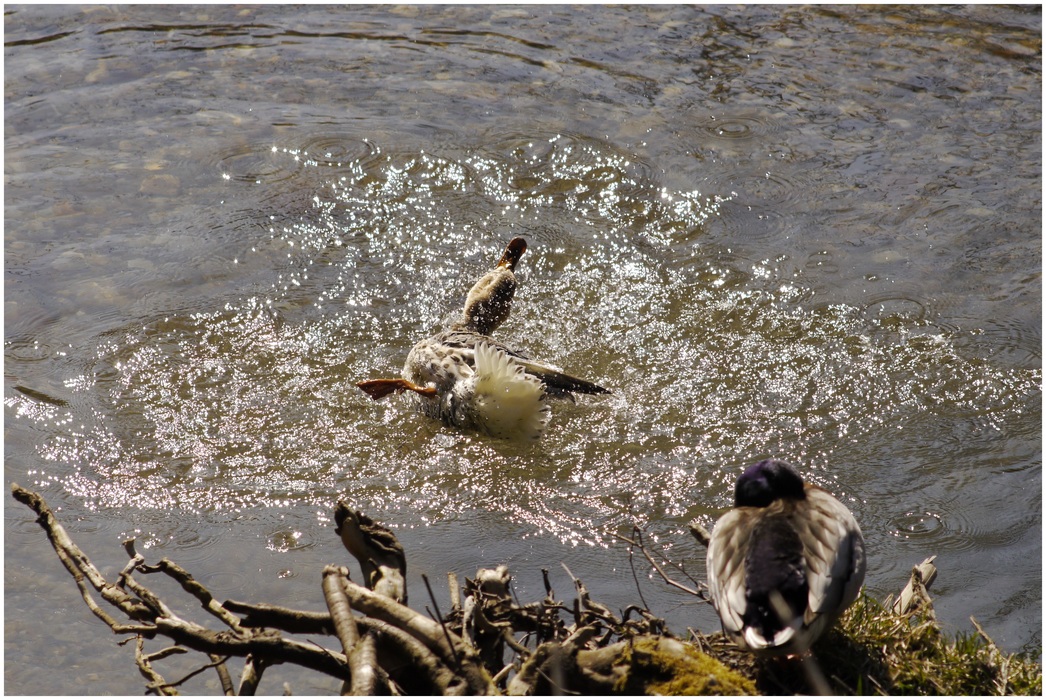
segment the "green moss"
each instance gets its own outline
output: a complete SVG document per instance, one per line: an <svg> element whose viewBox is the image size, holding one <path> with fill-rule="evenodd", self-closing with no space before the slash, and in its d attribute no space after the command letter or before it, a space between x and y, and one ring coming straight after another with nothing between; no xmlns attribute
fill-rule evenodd
<svg viewBox="0 0 1046 700"><path fill-rule="evenodd" d="M673 695L754 695L757 691L753 682L709 656L675 639L650 637L637 637L625 650L615 665L626 665L630 669L617 684L615 691L622 694Z"/></svg>

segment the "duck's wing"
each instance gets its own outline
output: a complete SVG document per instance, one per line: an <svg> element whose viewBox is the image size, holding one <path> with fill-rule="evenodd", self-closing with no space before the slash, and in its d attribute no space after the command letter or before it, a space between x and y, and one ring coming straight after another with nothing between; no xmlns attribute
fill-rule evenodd
<svg viewBox="0 0 1046 700"><path fill-rule="evenodd" d="M834 618L856 600L865 576L864 542L860 527L848 509L828 492L816 486L808 485L806 489L805 517L796 521L797 531L804 545L809 595L807 612L804 622L809 625L818 615L827 615Z"/></svg>
<svg viewBox="0 0 1046 700"><path fill-rule="evenodd" d="M470 413L470 422L485 432L495 437L518 438L537 440L544 431L549 420L548 407L544 400L545 387L537 378L528 374L515 362L499 349L480 342L475 347L475 372L464 385L472 397L458 402L461 410Z"/></svg>
<svg viewBox="0 0 1046 700"><path fill-rule="evenodd" d="M726 632L732 635L740 635L744 627L743 616L747 607L745 562L750 546L752 533L756 523L755 510L746 508L736 508L723 515L714 527L708 547L706 574L712 599Z"/></svg>
<svg viewBox="0 0 1046 700"><path fill-rule="evenodd" d="M557 392L591 394L608 394L610 391L592 382L572 376L555 367L519 357L513 357L515 361L523 367L526 372L537 377L550 389L553 394Z"/></svg>
<svg viewBox="0 0 1046 700"><path fill-rule="evenodd" d="M435 336L444 346L455 348L474 368L475 364L474 348L477 344L484 343L490 348L500 350L528 373L540 379L545 385L550 395L560 397L569 393L596 394L608 394L610 391L592 382L575 377L566 373L560 368L544 363L532 360L525 355L508 347L492 338L464 330L451 330Z"/></svg>

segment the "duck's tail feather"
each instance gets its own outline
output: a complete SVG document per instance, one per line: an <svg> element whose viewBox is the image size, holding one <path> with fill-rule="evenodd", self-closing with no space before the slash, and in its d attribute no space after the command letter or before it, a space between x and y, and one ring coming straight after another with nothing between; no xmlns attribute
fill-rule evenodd
<svg viewBox="0 0 1046 700"><path fill-rule="evenodd" d="M475 421L482 429L492 435L502 437L519 437L533 439L540 437L548 423L548 407L544 400L545 389L539 379L526 373L516 361L501 350L485 343L478 343L475 348L475 366L474 383L476 414Z"/></svg>

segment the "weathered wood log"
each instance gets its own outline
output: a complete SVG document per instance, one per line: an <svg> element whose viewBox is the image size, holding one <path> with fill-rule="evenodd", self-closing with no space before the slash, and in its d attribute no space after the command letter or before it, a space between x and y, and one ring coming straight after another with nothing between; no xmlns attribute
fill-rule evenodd
<svg viewBox="0 0 1046 700"><path fill-rule="evenodd" d="M547 642L541 645L527 661L509 684L507 692L511 695L537 695L564 694L568 689L566 679L577 675L577 664L576 655L584 645L598 633L600 626L593 624L576 629L566 640Z"/></svg>
<svg viewBox="0 0 1046 700"><path fill-rule="evenodd" d="M411 635L437 656L441 663L452 669L464 679L470 694L491 694L495 690L475 651L456 634L444 628L437 622L391 599L346 580L343 585L352 608L372 618L383 621Z"/></svg>
<svg viewBox="0 0 1046 700"><path fill-rule="evenodd" d="M206 653L226 654L234 656L246 656L250 654L259 659L270 659L293 663L345 680L351 680L346 655L310 642L305 643L283 637L278 631L265 629L253 630L248 638L238 638L228 632L216 632L191 622L176 618L157 618L156 631L189 648Z"/></svg>
<svg viewBox="0 0 1046 700"><path fill-rule="evenodd" d="M343 690L343 694L370 696L375 694L378 675L372 664L374 660L372 641L364 654L359 652L362 647L360 634L346 596L341 584L341 578L348 579L348 568L329 566L324 569L322 586L324 595L336 633L348 662L352 680L348 688Z"/></svg>
<svg viewBox="0 0 1046 700"><path fill-rule="evenodd" d="M462 609L462 604L457 576L454 572L448 572L447 576L448 580L448 585L449 597L451 601L451 615Z"/></svg>
<svg viewBox="0 0 1046 700"><path fill-rule="evenodd" d="M413 636L395 626L379 620L369 620L368 624L374 629L379 665L404 690L401 694L420 695L459 695L472 694L466 680L456 674L421 642Z"/></svg>
<svg viewBox="0 0 1046 700"><path fill-rule="evenodd" d="M477 651L488 673L494 675L500 672L504 665L505 630L510 626L505 617L512 604L509 588L511 577L506 566L502 565L494 569L479 569L474 579L466 579L465 594L465 615L463 621L463 626L472 645Z"/></svg>
<svg viewBox="0 0 1046 700"><path fill-rule="evenodd" d="M117 586L108 582L69 537L66 531L57 520L41 496L12 483L12 493L15 499L26 505L38 515L37 522L43 527L59 559L72 576L86 604L93 614L107 624L114 633L122 634L129 633L152 634L155 630L148 624L127 624L119 623L99 606L87 588L88 583L106 601L135 621L148 621L153 613L145 604Z"/></svg>
<svg viewBox="0 0 1046 700"><path fill-rule="evenodd" d="M263 674L266 665L259 659L255 658L252 654L248 654L245 659L245 663L241 676L237 694L241 696L251 696L255 695Z"/></svg>
<svg viewBox="0 0 1046 700"><path fill-rule="evenodd" d="M611 610L593 601L586 588L576 581L578 620L587 622L567 630L560 616L569 609L554 600L546 571L546 601L522 606L514 604L509 588L511 577L505 566L477 571L476 580L467 581L467 607L474 607L473 625L484 632L477 648L470 647L458 634L466 623L461 610L453 605L449 622L434 621L396 602L397 592L380 593L382 581L395 580L406 571L401 549L390 532L342 506L339 526L343 542L362 557L360 561L376 592L350 582L346 568L329 567L324 574L324 590L328 613L295 611L275 606L256 606L230 601L219 604L208 589L169 559L150 566L134 550L133 541L125 544L131 558L114 585L105 580L69 538L41 498L15 486L15 496L35 509L54 547L88 600L114 630L166 636L183 647L212 655L210 667L219 667L226 656L240 656L248 659L238 688L241 693L254 694L269 663L293 663L347 680L355 693L368 693L387 688L390 682L408 693L489 694L498 692L492 676L505 683L512 667L504 663L504 649L509 648L525 662L535 655L512 637L517 632L538 631L538 643L551 643L538 657L561 658L570 663L599 630L611 628L600 643L605 643L623 624ZM206 611L220 621L225 629L217 631L183 619L136 577L157 573L174 578ZM342 653L285 637L283 633L334 634L342 642ZM89 593L92 586L106 602L142 623L134 626L123 625L103 611ZM158 657L143 654L139 655L142 671L150 674L154 692L167 692L171 687L149 666ZM544 667L531 662L532 673L552 672L557 688L567 687L562 663ZM388 575L388 561L393 563L396 576ZM232 690L226 671L223 689Z"/></svg>
<svg viewBox="0 0 1046 700"><path fill-rule="evenodd" d="M936 555L929 557L914 567L910 578L893 605L894 612L899 615L910 615L922 607L929 615L933 616L933 609L928 590L937 577L937 569L933 562L936 558Z"/></svg>
<svg viewBox="0 0 1046 700"><path fill-rule="evenodd" d="M374 636L379 667L407 694L415 695L436 693L438 688L448 688L445 694L452 694L455 683L463 686L463 682L455 677L424 644L394 625L366 616L356 616L355 621L362 634ZM224 603L226 608L243 616L243 626L277 628L290 633L309 635L334 635L334 626L330 613L301 611L267 604L253 604L230 600Z"/></svg>
<svg viewBox="0 0 1046 700"><path fill-rule="evenodd" d="M144 638L139 635L136 640L135 660L141 674L148 682L147 688L158 695L169 696L179 695L177 690L165 681L163 677L153 669L151 663L158 657L154 654L144 654ZM182 652L186 651L179 648L174 648Z"/></svg>
<svg viewBox="0 0 1046 700"><path fill-rule="evenodd" d="M12 495L33 510L59 558L73 577L88 607L116 633L133 633L148 638L161 634L188 648L208 654L243 656L251 655L259 659L271 658L298 664L345 680L349 679L347 660L342 654L318 646L284 638L278 631L265 629L245 629L208 605L203 606L227 623L232 622L231 628L218 632L180 618L159 598L134 578L131 572L139 570L145 573L163 572L174 577L199 600L214 600L193 587L176 566L139 567L141 558L133 555L131 564L121 571L119 584L111 583L104 578L86 555L75 545L44 500L39 495L12 484ZM120 623L101 608L90 593L88 586L98 592L105 601L133 620L135 624Z"/></svg>
<svg viewBox="0 0 1046 700"><path fill-rule="evenodd" d="M353 696L360 696L389 695L387 677L383 674L378 666L375 640L372 635L364 635L348 657L353 678L349 691Z"/></svg>
<svg viewBox="0 0 1046 700"><path fill-rule="evenodd" d="M323 570L322 588L328 611L308 613L278 606L216 600L205 586L168 558L148 565L130 542L124 543L130 558L113 584L106 580L71 540L40 496L13 485L13 495L34 510L59 558L73 576L85 602L113 631L136 634L135 662L154 693L174 694L181 683L206 669L216 668L226 695L235 690L224 663L231 656L246 658L238 689L241 694L257 693L265 668L275 663L292 663L344 680L343 691L359 694L463 695L468 694L704 694L754 691L751 683L693 646L671 638L664 622L643 607L629 606L620 614L595 600L586 586L571 574L575 594L570 606L556 600L548 570L542 570L545 599L520 606L510 591L511 576L506 566L479 570L473 580L465 579L464 602L454 574L448 576L452 604L449 614L443 618L430 587L435 620L395 600L406 595L401 582L406 566L402 551L391 532L340 503L339 536L359 560L370 588L352 582L347 567L329 566ZM173 607L144 584L144 576L158 573L174 579L185 593L221 624L216 630L181 618ZM932 603L926 590L937 574L931 557L917 566L894 608L900 616L918 612L921 604L932 616ZM210 655L208 661L179 680L169 682L152 666L163 658L191 650ZM145 641L161 634L178 645L146 654ZM621 539L640 549L655 570L665 576L656 559L644 546L640 535ZM334 636L341 642L341 652L316 644L312 636ZM728 659L708 638L701 637L709 654ZM131 620L124 623L102 608L106 604ZM701 590L674 584L702 598ZM748 669L731 655L730 665ZM299 641L288 635L309 635L308 641ZM804 686L824 692L827 684ZM744 656L723 638L722 644ZM1009 663L993 646L995 657ZM1008 687L1004 671L1000 689Z"/></svg>
<svg viewBox="0 0 1046 700"><path fill-rule="evenodd" d="M256 604L226 599L223 604L226 609L243 616L242 624L247 627L270 627L294 634L308 634L331 635L335 634L333 623L329 612L302 611L269 604ZM358 619L356 624L367 625L367 618Z"/></svg>
<svg viewBox="0 0 1046 700"><path fill-rule="evenodd" d="M195 580L193 576L168 558L163 558L157 564L152 566L141 563L136 568L143 573L162 572L177 580L184 590L198 599L203 609L220 620L233 631L239 634L244 632L238 618L216 601L210 591ZM125 545L132 557L136 557L133 547L134 541L128 540Z"/></svg>
<svg viewBox="0 0 1046 700"><path fill-rule="evenodd" d="M707 548L711 539L711 535L705 526L698 520L695 519L688 523L688 528L690 533L703 547Z"/></svg>
<svg viewBox="0 0 1046 700"><path fill-rule="evenodd" d="M400 603L407 604L406 575L406 560L404 550L392 531L367 516L360 511L354 510L343 502L338 502L335 511L336 531L346 548L358 561L363 572L364 582L367 587Z"/></svg>

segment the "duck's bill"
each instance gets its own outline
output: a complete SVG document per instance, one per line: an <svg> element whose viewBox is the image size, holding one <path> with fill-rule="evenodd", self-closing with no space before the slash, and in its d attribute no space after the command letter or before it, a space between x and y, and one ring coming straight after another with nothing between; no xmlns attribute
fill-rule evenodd
<svg viewBox="0 0 1046 700"><path fill-rule="evenodd" d="M424 396L436 396L436 388L417 385L404 379L396 379L382 379L370 380L357 383L356 386L375 400L379 400L393 393L401 393L405 391L412 391Z"/></svg>

